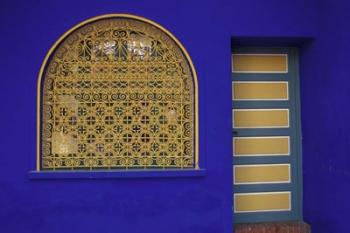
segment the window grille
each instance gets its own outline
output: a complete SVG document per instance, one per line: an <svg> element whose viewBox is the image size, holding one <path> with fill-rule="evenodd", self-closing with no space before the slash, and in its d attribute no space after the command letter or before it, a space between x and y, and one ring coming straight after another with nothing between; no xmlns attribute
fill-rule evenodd
<svg viewBox="0 0 350 233"><path fill-rule="evenodd" d="M114 17L102 17L79 26L69 32L57 45L43 66L39 94L40 117L39 122L40 145L38 163L40 170L134 169L196 168L198 164L197 136L196 75L189 57L184 49L172 35L157 25L141 18L129 16L116 16Z"/></svg>

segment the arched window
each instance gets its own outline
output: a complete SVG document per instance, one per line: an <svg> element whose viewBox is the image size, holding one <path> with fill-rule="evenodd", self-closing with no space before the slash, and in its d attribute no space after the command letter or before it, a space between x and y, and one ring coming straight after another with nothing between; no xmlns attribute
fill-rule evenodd
<svg viewBox="0 0 350 233"><path fill-rule="evenodd" d="M198 168L197 85L196 74L189 56L177 39L165 29L155 23L140 17L128 15L104 15L86 21L71 29L58 40L46 57L39 74L38 91L38 143L37 170L131 169Z"/></svg>

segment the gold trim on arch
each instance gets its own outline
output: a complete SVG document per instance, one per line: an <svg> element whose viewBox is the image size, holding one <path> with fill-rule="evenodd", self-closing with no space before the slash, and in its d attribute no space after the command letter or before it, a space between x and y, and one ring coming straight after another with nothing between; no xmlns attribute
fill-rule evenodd
<svg viewBox="0 0 350 233"><path fill-rule="evenodd" d="M38 75L37 88L37 141L36 166L36 170L40 172L40 157L41 145L40 141L41 127L41 87L42 77L50 57L60 44L64 40L73 32L79 28L87 24L98 20L112 18L125 18L137 20L154 26L162 31L171 38L180 49L189 63L193 75L194 89L194 97L195 101L194 105L195 117L195 164L195 169L199 169L199 147L198 143L199 139L198 116L198 83L197 74L195 68L191 59L187 51L177 38L165 28L151 20L139 16L128 14L105 14L103 15L97 16L86 20L76 25L64 33L51 47L47 53L44 59L42 64Z"/></svg>

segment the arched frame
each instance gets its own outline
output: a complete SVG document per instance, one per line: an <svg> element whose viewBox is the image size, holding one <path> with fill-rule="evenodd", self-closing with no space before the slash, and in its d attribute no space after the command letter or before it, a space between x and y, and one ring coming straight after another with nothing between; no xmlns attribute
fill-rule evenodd
<svg viewBox="0 0 350 233"><path fill-rule="evenodd" d="M142 17L128 14L107 14L105 15L97 16L86 20L76 25L64 33L53 45L49 50L46 55L41 66L38 77L37 88L37 142L36 167L36 171L40 171L41 159L41 101L42 93L41 89L42 87L43 77L45 73L45 70L50 60L50 58L62 42L71 34L76 30L90 23L92 23L98 20L112 18L122 18L138 20L145 23L149 24L155 27L163 32L172 39L179 48L183 54L187 61L190 67L192 74L194 89L194 129L194 149L195 147L194 157L195 169L199 169L199 148L198 141L199 143L198 114L198 83L196 71L194 67L193 63L187 51L184 47L175 36L166 29L160 25L152 21Z"/></svg>

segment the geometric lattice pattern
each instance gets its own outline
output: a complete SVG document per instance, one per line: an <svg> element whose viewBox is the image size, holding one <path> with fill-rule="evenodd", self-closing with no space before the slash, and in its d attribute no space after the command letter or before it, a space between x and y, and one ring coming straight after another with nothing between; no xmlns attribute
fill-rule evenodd
<svg viewBox="0 0 350 233"><path fill-rule="evenodd" d="M178 45L164 32L151 24L130 18L101 19L83 26L72 33L60 44L50 59L45 71L42 97L41 170L121 169L193 168L195 164L195 103L193 75L188 62Z"/></svg>

